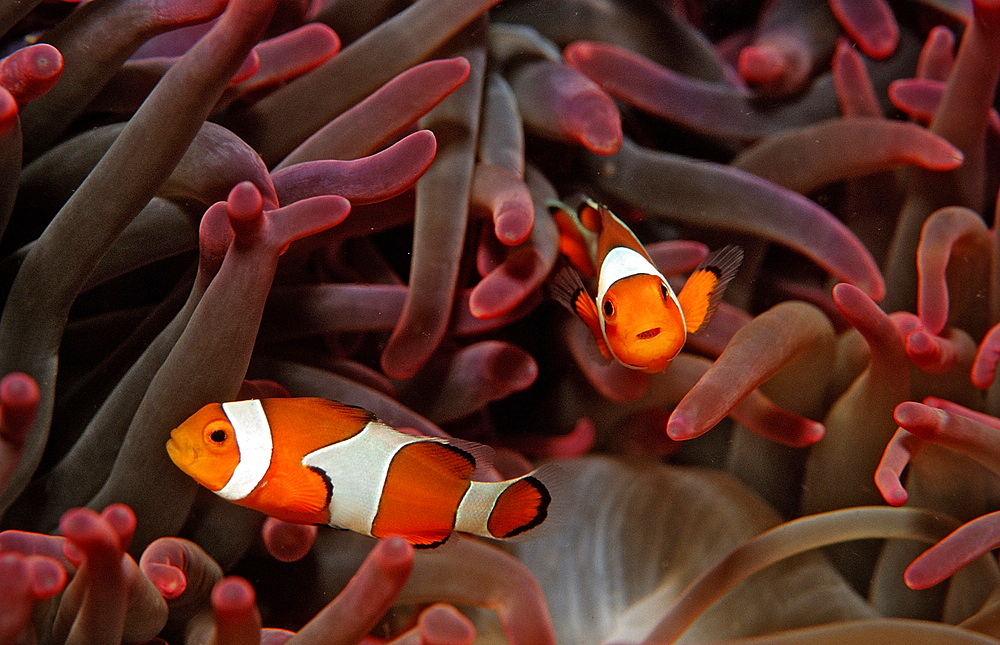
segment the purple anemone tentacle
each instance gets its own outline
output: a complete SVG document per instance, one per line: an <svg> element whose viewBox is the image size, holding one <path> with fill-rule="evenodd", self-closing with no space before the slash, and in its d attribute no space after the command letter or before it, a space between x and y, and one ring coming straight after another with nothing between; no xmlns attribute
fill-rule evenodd
<svg viewBox="0 0 1000 645"><path fill-rule="evenodd" d="M579 144L596 154L612 154L620 147L622 140L621 116L613 100L593 81L577 70L558 62L543 59L523 64L510 74L509 80L517 100L526 131L551 139Z"/></svg>
<svg viewBox="0 0 1000 645"><path fill-rule="evenodd" d="M140 548L156 538L178 530L192 503L196 485L173 465L163 448L171 430L202 406L212 401L231 400L238 392L248 366L265 300L280 256L292 241L338 224L349 212L349 203L341 197L328 196L305 199L272 211L264 211L262 195L251 182L244 182L234 187L225 206L235 235L221 266L191 315L190 320L156 374L134 416L107 482L89 504L100 507L107 500L127 500L141 518L136 540ZM166 498L146 495L140 482L154 474L175 486L176 495Z"/></svg>
<svg viewBox="0 0 1000 645"><path fill-rule="evenodd" d="M838 42L831 65L832 76L842 116L880 117L884 114L861 55L846 41L846 40L842 39Z"/></svg>
<svg viewBox="0 0 1000 645"><path fill-rule="evenodd" d="M609 157L590 157L588 163L596 183L610 193L655 215L700 226L716 226L722 229L747 233L785 244L806 255L833 275L858 286L877 301L886 293L881 273L868 251L842 223L813 201L735 168L643 148L627 140L618 153Z"/></svg>
<svg viewBox="0 0 1000 645"><path fill-rule="evenodd" d="M966 161L954 171L939 174L917 171L910 176L909 189L892 242L886 266L886 275L891 299L885 303L889 310L914 310L917 279L915 257L921 229L927 218L937 209L947 206L964 206L981 213L985 194L986 132L1000 70L1000 7L987 0L976 0L973 4L975 14L963 35L944 95L929 128L962 151Z"/></svg>
<svg viewBox="0 0 1000 645"><path fill-rule="evenodd" d="M332 120L407 68L429 57L442 45L498 2L498 0L419 0L345 48L336 56L307 75L297 79L251 106L244 114L233 115L233 122L254 123L253 133L247 133L247 139L271 166ZM413 33L421 33L420 39L411 38Z"/></svg>
<svg viewBox="0 0 1000 645"><path fill-rule="evenodd" d="M891 55L899 42L899 26L888 3L884 0L829 0L830 9L842 27L865 55L878 59Z"/></svg>
<svg viewBox="0 0 1000 645"><path fill-rule="evenodd" d="M439 424L452 422L484 409L488 404L522 390L533 384L538 374L538 366L533 357L518 346L503 341L485 340L460 349L454 353L439 380L435 380L433 389L412 387L402 393L402 399L412 401L415 408L422 411L426 417Z"/></svg>
<svg viewBox="0 0 1000 645"><path fill-rule="evenodd" d="M25 157L31 159L52 145L124 62L141 44L154 35L182 26L204 22L217 16L226 8L222 0L187 0L171 3L166 7L153 0L144 0L140 2L105 2L94 4L87 3L44 35L45 39L60 51L64 60L61 82L45 95L25 107L22 118L26 144Z"/></svg>
<svg viewBox="0 0 1000 645"><path fill-rule="evenodd" d="M937 25L929 31L919 58L916 70L917 78L942 81L946 81L954 64L954 54L955 36L951 29L944 25Z"/></svg>
<svg viewBox="0 0 1000 645"><path fill-rule="evenodd" d="M763 96L784 97L796 94L806 87L814 72L826 65L833 51L840 32L835 18L826 3L813 3L808 0L775 0L762 7L753 41L740 51L737 61L737 68L745 81Z"/></svg>
<svg viewBox="0 0 1000 645"><path fill-rule="evenodd" d="M114 504L100 512L78 507L67 511L60 522L60 532L66 536L68 553L72 553L72 559L78 559L79 568L67 587L53 625L54 638L70 643L114 642L123 641L132 642L150 639L163 628L167 618L166 603L152 584L143 576L134 560L126 553L135 527L135 515L126 505Z"/></svg>
<svg viewBox="0 0 1000 645"><path fill-rule="evenodd" d="M817 308L801 303L783 303L758 316L738 331L721 355L676 406L667 423L667 433L675 440L695 438L714 426L731 411L733 407L795 357L833 333L829 323ZM819 440L823 435L823 426L815 422L805 435L787 438L788 445L807 445Z"/></svg>
<svg viewBox="0 0 1000 645"><path fill-rule="evenodd" d="M37 466L48 435L53 403L59 341L71 306L96 264L123 228L137 215L183 156L230 77L256 41L273 8L273 3L232 2L216 26L172 69L131 120L102 159L69 200L24 259L0 321L0 372L24 371L36 378L42 393L38 415L21 463L0 499L0 508L5 509L26 484ZM47 267L53 256L61 266L60 279L53 279Z"/></svg>
<svg viewBox="0 0 1000 645"><path fill-rule="evenodd" d="M354 204L363 204L387 200L409 189L429 167L434 159L437 147L435 135L429 130L420 130L409 135L385 150L369 156L347 161L337 160L321 160L296 163L275 172L272 177L280 202L285 205L309 197L328 194L340 195Z"/></svg>
<svg viewBox="0 0 1000 645"><path fill-rule="evenodd" d="M107 477L128 427L129 420L136 412L150 383L176 343L209 285L221 266L233 234L227 218L225 202L220 202L208 209L202 219L200 234L200 255L197 275L186 300L180 310L151 343L123 376L92 417L75 443L51 470L36 484L32 485L12 509L12 514L31 518L33 526L43 529L52 527L66 508L83 504L100 489Z"/></svg>
<svg viewBox="0 0 1000 645"><path fill-rule="evenodd" d="M911 589L925 589L941 582L952 575L961 568L1000 545L1000 510L984 515L962 525L914 560L904 573L904 581Z"/></svg>
<svg viewBox="0 0 1000 645"><path fill-rule="evenodd" d="M406 583L414 567L414 548L401 537L388 536L377 543L346 587L292 638L287 642L291 645L321 645L329 643L346 644L360 642L395 601Z"/></svg>
<svg viewBox="0 0 1000 645"><path fill-rule="evenodd" d="M856 116L830 120L801 128L789 129L761 140L734 159L732 165L802 194L809 194L822 187L835 182L891 170L906 165L914 165L935 171L946 171L956 169L963 161L963 154L948 142L922 126L880 118Z"/></svg>
<svg viewBox="0 0 1000 645"><path fill-rule="evenodd" d="M437 59L416 65L400 73L370 95L323 126L276 165L273 170L279 171L293 164L320 159L354 159L370 154L389 142L422 117L468 78L471 69L468 62L463 56L444 59Z"/></svg>
<svg viewBox="0 0 1000 645"><path fill-rule="evenodd" d="M402 315L387 343L381 357L381 366L388 375L397 378L412 377L429 358L444 337L452 308L467 225L473 168L473 156L478 134L478 120L485 69L485 47L473 24L452 43L449 53L460 54L469 60L472 67L469 80L435 107L421 122L422 126L438 131L439 151L434 162L417 184L412 256L408 292Z"/></svg>
<svg viewBox="0 0 1000 645"><path fill-rule="evenodd" d="M504 169L518 177L523 178L525 169L524 128L517 105L517 99L512 88L505 78L497 73L487 73L483 102L479 136L478 155L480 162Z"/></svg>
<svg viewBox="0 0 1000 645"><path fill-rule="evenodd" d="M549 611L537 581L528 568L514 557L494 546L460 536L451 538L450 551L423 552L414 560L413 573L400 595L401 600L409 602L423 602L430 599L489 607L497 612L509 643L513 645L549 645L555 642ZM502 576L492 575L492 571L504 571Z"/></svg>
<svg viewBox="0 0 1000 645"><path fill-rule="evenodd" d="M314 543L318 527L285 522L269 516L262 527L262 541L268 553L278 560L284 562L294 562L305 557Z"/></svg>
<svg viewBox="0 0 1000 645"><path fill-rule="evenodd" d="M896 431L897 425L892 419L892 410L910 395L910 370L903 340L891 319L868 297L855 287L842 283L834 286L834 300L845 317L861 334L869 346L870 361L867 367L827 411L824 422L827 432L825 439L814 446L807 462L805 480L810 485L804 492L802 506L804 512L818 512L852 504L876 503L881 498L874 485L874 474L885 446ZM833 481L842 482L851 481L851 494L848 500L827 488Z"/></svg>
<svg viewBox="0 0 1000 645"><path fill-rule="evenodd" d="M924 224L916 256L918 276L917 313L931 333L940 334L947 324L957 325L979 337L986 329L986 310L981 304L986 295L986 285L979 288L976 284L980 276L988 273L991 262L992 237L981 217L971 210L960 207L950 207L935 211Z"/></svg>
<svg viewBox="0 0 1000 645"><path fill-rule="evenodd" d="M213 615L213 628L208 642L214 645L242 645L260 642L262 619L256 603L256 594L250 582L239 576L227 576L218 581L214 587L210 596Z"/></svg>
<svg viewBox="0 0 1000 645"><path fill-rule="evenodd" d="M333 57L340 49L340 41L336 33L327 25L320 23L309 23L259 43L253 50L259 58L259 65L252 75L229 87L215 108L220 110L236 100L249 101L310 71Z"/></svg>

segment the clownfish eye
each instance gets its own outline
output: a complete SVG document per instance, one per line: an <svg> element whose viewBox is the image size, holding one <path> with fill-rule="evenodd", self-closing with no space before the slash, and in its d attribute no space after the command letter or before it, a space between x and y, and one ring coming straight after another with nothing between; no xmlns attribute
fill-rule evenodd
<svg viewBox="0 0 1000 645"><path fill-rule="evenodd" d="M204 435L206 443L211 447L223 447L230 437L230 426L223 421L216 421L211 423L205 428Z"/></svg>
<svg viewBox="0 0 1000 645"><path fill-rule="evenodd" d="M661 293L661 297L663 300L667 300L668 296L668 288L666 284L667 283L661 282L660 289Z"/></svg>
<svg viewBox="0 0 1000 645"><path fill-rule="evenodd" d="M615 312L615 308L612 302L606 299L603 304L603 310L605 317L612 317Z"/></svg>

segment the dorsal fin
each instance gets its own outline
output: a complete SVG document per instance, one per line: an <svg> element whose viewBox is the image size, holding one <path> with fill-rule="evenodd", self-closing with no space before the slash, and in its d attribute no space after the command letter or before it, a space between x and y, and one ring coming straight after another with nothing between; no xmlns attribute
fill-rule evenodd
<svg viewBox="0 0 1000 645"><path fill-rule="evenodd" d="M642 244L628 226L605 206L601 205L597 210L602 220L601 231L596 248L596 262L599 272L608 254L615 248L622 247L630 249L644 256L652 265L652 261Z"/></svg>
<svg viewBox="0 0 1000 645"><path fill-rule="evenodd" d="M578 217L582 226L595 234L599 234L603 231L605 224L602 208L606 212L608 207L599 205L592 200L587 199L579 212Z"/></svg>
<svg viewBox="0 0 1000 645"><path fill-rule="evenodd" d="M585 231L576 213L567 205L562 202L552 200L546 203L559 231L559 237L558 248L560 253L566 257L579 272L586 276L590 277L596 274L596 269L593 256L594 236L589 231Z"/></svg>

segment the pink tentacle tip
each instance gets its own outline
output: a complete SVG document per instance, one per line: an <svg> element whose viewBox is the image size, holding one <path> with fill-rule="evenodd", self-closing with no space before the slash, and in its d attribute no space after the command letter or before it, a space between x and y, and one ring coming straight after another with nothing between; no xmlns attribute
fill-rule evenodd
<svg viewBox="0 0 1000 645"><path fill-rule="evenodd" d="M825 435L825 426L821 422L804 419L801 425L800 431L793 436L786 438L786 445L794 447L805 447L813 444L821 440Z"/></svg>
<svg viewBox="0 0 1000 645"><path fill-rule="evenodd" d="M306 556L314 543L318 530L316 526L293 524L269 517L265 522L262 529L262 538L267 551L276 559L283 562L294 562Z"/></svg>
<svg viewBox="0 0 1000 645"><path fill-rule="evenodd" d="M153 584L165 599L174 599L180 597L187 588L187 577L181 569L170 564L150 562L142 564L141 568L144 574Z"/></svg>
<svg viewBox="0 0 1000 645"><path fill-rule="evenodd" d="M57 560L44 556L33 555L27 557L32 594L39 600L47 599L57 595L65 588L68 578L66 570Z"/></svg>
<svg viewBox="0 0 1000 645"><path fill-rule="evenodd" d="M38 43L16 51L0 61L0 85L9 91L16 101L19 107L47 93L58 80L63 70L63 57L56 47L46 43Z"/></svg>
<svg viewBox="0 0 1000 645"><path fill-rule="evenodd" d="M994 511L965 523L917 557L904 572L904 581L907 586L914 589L924 589L943 581L957 572L961 568L997 547L1000 542L1000 512Z"/></svg>
<svg viewBox="0 0 1000 645"><path fill-rule="evenodd" d="M455 608L446 604L439 603L432 605L422 612L418 619L418 625L421 635L421 643L427 643L435 645L470 645L475 641L477 633L474 624L465 616Z"/></svg>
<svg viewBox="0 0 1000 645"><path fill-rule="evenodd" d="M263 222L263 198L260 191L252 182L244 181L236 185L230 192L227 199L227 212L230 223L238 239L250 241L259 235Z"/></svg>
<svg viewBox="0 0 1000 645"><path fill-rule="evenodd" d="M904 446L894 438L887 446L882 458L874 473L874 483L885 501L892 506L901 506L908 500L908 494L901 482L902 471L909 462L910 454Z"/></svg>
<svg viewBox="0 0 1000 645"><path fill-rule="evenodd" d="M29 375L19 372L13 372L0 379L0 439L20 448L35 418L40 397L40 390L35 380Z"/></svg>
<svg viewBox="0 0 1000 645"><path fill-rule="evenodd" d="M906 401L897 405L893 413L894 419L898 425L913 434L923 439L932 441L936 439L940 429L946 422L948 415L946 411L923 404L910 401Z"/></svg>
<svg viewBox="0 0 1000 645"><path fill-rule="evenodd" d="M502 386L515 391L523 390L533 384L538 375L538 366L534 358L527 352L516 346L503 344L490 352L487 373L493 386Z"/></svg>
<svg viewBox="0 0 1000 645"><path fill-rule="evenodd" d="M100 565L110 565L123 555L134 530L134 515L132 515L132 529L128 529L127 518L116 516L120 513L125 514L118 508L113 508L107 516L87 508L80 507L71 509L65 512L59 521L59 532L68 539L64 545L64 554L71 563L79 565L87 561L93 560ZM125 505L112 505L127 509ZM127 515L133 513L128 509Z"/></svg>
<svg viewBox="0 0 1000 645"><path fill-rule="evenodd" d="M519 201L511 201L502 205L494 219L494 226L496 237L505 245L512 246L524 242L530 234L534 223L534 212L523 203Z"/></svg>
<svg viewBox="0 0 1000 645"><path fill-rule="evenodd" d="M570 100L562 117L566 129L577 141L591 152L600 155L611 155L618 151L623 141L623 133L620 114L612 99L602 90L595 85L591 93L581 94Z"/></svg>
<svg viewBox="0 0 1000 645"><path fill-rule="evenodd" d="M886 58L895 51L899 40L899 27L890 7L885 0L830 0L829 4L832 11L844 30L866 55L876 59Z"/></svg>
<svg viewBox="0 0 1000 645"><path fill-rule="evenodd" d="M775 47L764 45L750 45L741 50L737 63L737 67L740 74L748 83L756 85L767 85L776 83L787 70L788 62L784 53Z"/></svg>
<svg viewBox="0 0 1000 645"><path fill-rule="evenodd" d="M971 368L970 378L973 385L978 388L984 390L988 389L994 381L997 365L1000 360L1000 323L991 328L980 343Z"/></svg>
<svg viewBox="0 0 1000 645"><path fill-rule="evenodd" d="M101 516L118 536L120 547L123 551L126 550L131 541L135 531L137 523L137 519L135 513L128 505L121 503L116 503L108 506L101 512Z"/></svg>
<svg viewBox="0 0 1000 645"><path fill-rule="evenodd" d="M916 366L928 373L945 373L954 366L958 359L957 353L952 343L922 330L911 332L905 339L905 344L907 355Z"/></svg>
<svg viewBox="0 0 1000 645"><path fill-rule="evenodd" d="M874 473L874 481L884 500L892 506L900 506L908 500L908 494L902 483L902 474L914 455L923 444L923 440L913 435L903 428L899 428L888 443Z"/></svg>
<svg viewBox="0 0 1000 645"><path fill-rule="evenodd" d="M693 425L692 421L683 413L679 413L675 410L670 416L666 425L666 432L669 437L676 441L680 441L694 438L700 434Z"/></svg>
<svg viewBox="0 0 1000 645"><path fill-rule="evenodd" d="M382 539L376 547L377 552L373 554L380 569L394 577L400 576L407 577L412 567L415 552L413 546L405 539L399 536L393 535Z"/></svg>
<svg viewBox="0 0 1000 645"><path fill-rule="evenodd" d="M253 586L244 578L237 576L229 576L220 580L214 586L211 595L211 603L216 616L223 620L235 618L242 618L256 609L256 596Z"/></svg>

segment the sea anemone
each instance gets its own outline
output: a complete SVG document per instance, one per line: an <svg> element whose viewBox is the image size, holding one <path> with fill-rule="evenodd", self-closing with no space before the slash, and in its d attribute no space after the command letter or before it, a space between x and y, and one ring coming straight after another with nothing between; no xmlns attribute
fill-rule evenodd
<svg viewBox="0 0 1000 645"><path fill-rule="evenodd" d="M411 3L344 0L37 0L0 6L0 251L0 643L498 643L835 642L905 638L924 643L1000 643L1000 569L988 553L1000 543L1000 383L1000 253L998 249L1000 8L994 0L914 2L791 0L740 3L555 0L417 0ZM477 474L495 479L517 476L546 460L560 472L547 521L520 541L497 543L457 534L440 548L415 552L409 542L282 522L211 495L173 465L164 447L171 430L207 402L314 395L362 407L405 432L489 443L496 458ZM550 202L578 203L582 195L608 205L636 234L661 272L679 285L715 247L739 243L746 259L709 322L661 374L638 373L603 357L586 325L549 299L548 281L566 261Z"/></svg>

